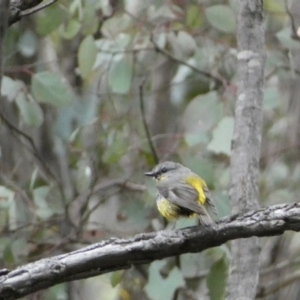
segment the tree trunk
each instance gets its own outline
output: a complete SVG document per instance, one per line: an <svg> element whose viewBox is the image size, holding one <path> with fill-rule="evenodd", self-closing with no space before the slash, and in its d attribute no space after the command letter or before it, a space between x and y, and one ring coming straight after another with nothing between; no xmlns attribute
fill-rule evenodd
<svg viewBox="0 0 300 300"><path fill-rule="evenodd" d="M250 1L239 0L237 37L238 45L238 92L235 113L235 126L232 146L231 167L231 188L230 195L233 213L240 211L247 211L258 208L259 184L258 185L259 165L259 160L261 143L262 121L262 111L264 68L265 53L264 48L263 5L262 0L248 0ZM257 236L246 240L241 239L232 242L231 246L232 252L232 258L229 273L227 292L227 300L242 299L250 300L255 298L259 275L259 262L260 246Z"/></svg>

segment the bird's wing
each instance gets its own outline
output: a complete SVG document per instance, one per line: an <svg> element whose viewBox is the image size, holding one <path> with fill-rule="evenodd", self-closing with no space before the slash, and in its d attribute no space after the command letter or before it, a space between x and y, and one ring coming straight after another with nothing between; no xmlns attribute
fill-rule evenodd
<svg viewBox="0 0 300 300"><path fill-rule="evenodd" d="M217 209L214 203L210 192L208 188L206 187L208 186L204 186L203 188L206 199L206 203L210 210L211 210L217 217L218 213Z"/></svg>
<svg viewBox="0 0 300 300"><path fill-rule="evenodd" d="M165 198L171 202L177 205L188 209L197 213L201 215L207 215L206 208L197 201L198 197L198 193L197 192L193 187L186 183L182 182L177 182L175 187L169 188L161 187L157 187L160 194Z"/></svg>

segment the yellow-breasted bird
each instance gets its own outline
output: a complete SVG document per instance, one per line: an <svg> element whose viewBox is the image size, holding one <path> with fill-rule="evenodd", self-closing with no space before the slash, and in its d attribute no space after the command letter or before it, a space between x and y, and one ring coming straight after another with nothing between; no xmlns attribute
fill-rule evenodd
<svg viewBox="0 0 300 300"><path fill-rule="evenodd" d="M162 216L169 220L176 220L181 217L194 217L198 214L201 224L207 226L214 223L207 210L208 208L217 215L217 210L207 186L204 180L188 168L178 163L170 161L166 161L155 166L153 170L144 174L148 176L155 178L157 190L158 191L156 201L158 209Z"/></svg>

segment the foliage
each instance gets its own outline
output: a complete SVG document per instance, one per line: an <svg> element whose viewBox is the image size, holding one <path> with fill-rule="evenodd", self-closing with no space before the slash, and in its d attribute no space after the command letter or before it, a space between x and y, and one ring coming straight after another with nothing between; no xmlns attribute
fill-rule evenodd
<svg viewBox="0 0 300 300"><path fill-rule="evenodd" d="M165 223L158 214L154 203L155 191L152 183L143 177L143 173L153 167L154 159L142 120L144 114L159 158L179 160L202 176L212 191L221 216L228 214L229 164L231 140L233 132L237 55L236 36L236 1L170 1L127 1L122 2L64 0L50 6L10 28L6 39L4 76L2 80L2 93L5 97L2 110L7 122L2 124L1 135L2 170L0 180L0 249L3 265L11 268L23 263L70 249L74 244L81 245L114 236L127 236L144 231L164 228ZM265 1L267 37L266 87L264 97L264 113L265 117L261 163L261 204L266 206L276 203L295 201L299 190L300 167L298 162L299 152L298 116L299 106L291 100L288 84L299 73L291 68L290 58L300 47L299 41L292 38L284 0ZM224 299L224 286L228 264L228 255L213 248L210 255L206 253L183 256L180 261L155 262L130 276L128 271L114 273L111 278L111 290L118 291L121 299L141 299L141 294L150 299L171 299L176 294L186 295L193 292L201 298L206 292L210 299ZM285 248L285 256L279 250L278 255L261 263L267 265L286 258L296 259L299 247L292 236ZM67 299L60 286L45 293L45 299ZM141 101L145 102L145 111L140 111ZM137 273L144 279L136 284ZM181 220L179 224L185 225L192 221ZM262 247L268 252L269 241ZM94 299L91 292L88 299Z"/></svg>

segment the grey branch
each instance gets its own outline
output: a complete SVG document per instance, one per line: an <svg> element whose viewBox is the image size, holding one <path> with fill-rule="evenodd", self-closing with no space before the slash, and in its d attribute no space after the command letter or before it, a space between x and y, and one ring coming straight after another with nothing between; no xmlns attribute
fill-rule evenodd
<svg viewBox="0 0 300 300"><path fill-rule="evenodd" d="M27 16L45 8L51 5L57 1L58 0L44 0L46 1L40 0L12 0L10 4L10 10L9 25L11 25L19 21L22 17Z"/></svg>
<svg viewBox="0 0 300 300"><path fill-rule="evenodd" d="M17 299L42 289L48 288L56 284L90 277L117 270L129 268L134 265L149 263L155 260L186 253L194 253L223 244L230 240L243 238L281 235L285 230L300 231L300 203L277 205L243 214L225 218L212 227L192 227L179 230L170 230L140 234L128 239L118 239L114 238L68 253L40 260L20 267L0 277L0 300Z"/></svg>

